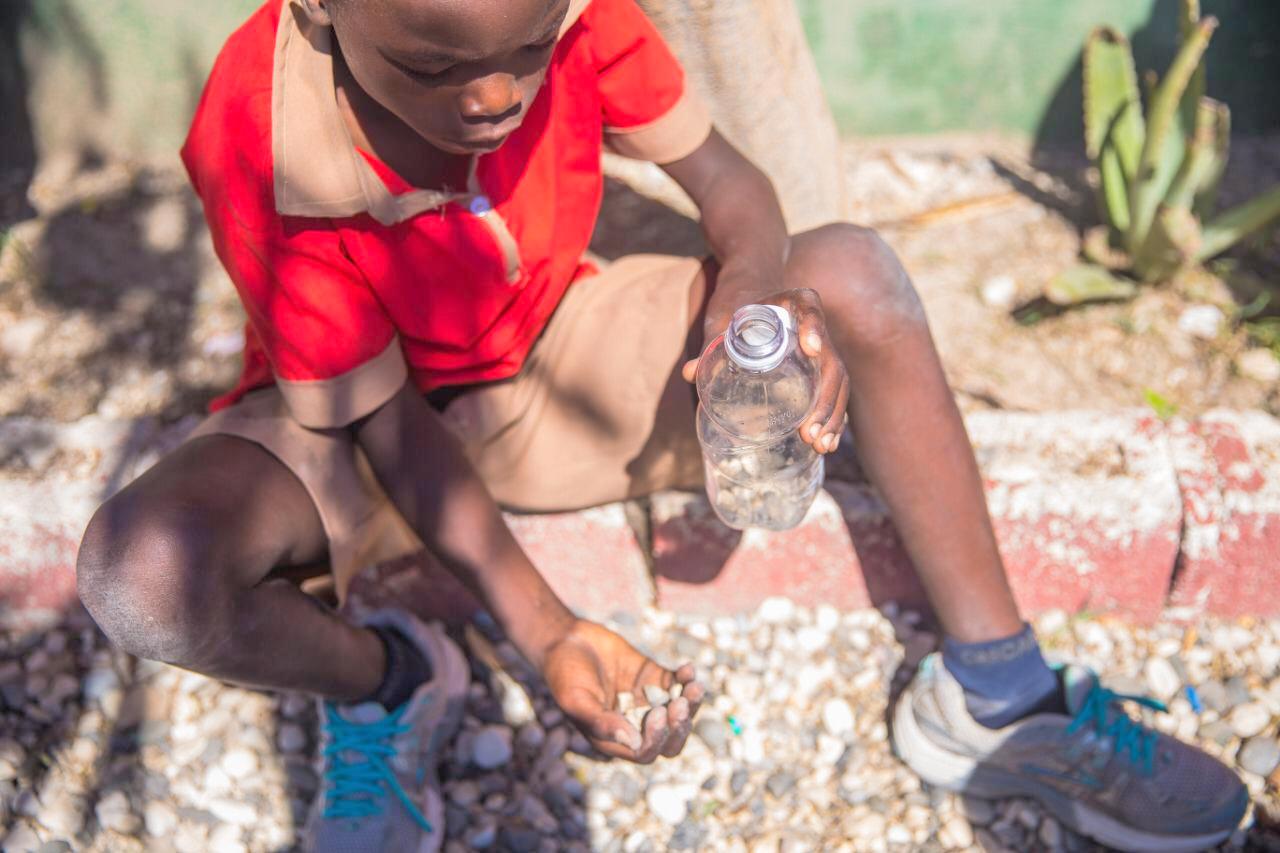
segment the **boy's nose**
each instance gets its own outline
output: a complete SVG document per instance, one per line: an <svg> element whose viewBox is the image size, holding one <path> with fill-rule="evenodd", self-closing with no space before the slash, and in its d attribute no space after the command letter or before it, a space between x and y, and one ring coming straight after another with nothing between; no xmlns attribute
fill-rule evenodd
<svg viewBox="0 0 1280 853"><path fill-rule="evenodd" d="M469 119L483 119L503 116L519 105L521 101L520 91L513 76L505 74L499 75L494 74L477 81L471 86L466 88L459 96L459 105L462 115Z"/></svg>

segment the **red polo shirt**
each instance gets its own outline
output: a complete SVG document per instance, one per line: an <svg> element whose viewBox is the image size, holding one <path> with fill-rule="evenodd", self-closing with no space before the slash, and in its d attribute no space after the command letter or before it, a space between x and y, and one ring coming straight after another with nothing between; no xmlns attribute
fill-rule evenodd
<svg viewBox="0 0 1280 853"><path fill-rule="evenodd" d="M329 30L313 27L292 0L270 0L227 41L210 76L181 156L204 208L217 253L231 276L248 314L243 374L236 388L212 404L220 409L254 388L277 382L297 420L313 428L345 425L380 407L410 377L421 390L506 378L516 373L568 286L593 271L583 260L602 195L601 145L627 155L665 164L691 154L711 131L706 111L686 89L682 68L632 0L574 0L543 86L519 128L498 151L476 158L468 191L453 194L412 187L373 155L355 150L335 102Z"/></svg>

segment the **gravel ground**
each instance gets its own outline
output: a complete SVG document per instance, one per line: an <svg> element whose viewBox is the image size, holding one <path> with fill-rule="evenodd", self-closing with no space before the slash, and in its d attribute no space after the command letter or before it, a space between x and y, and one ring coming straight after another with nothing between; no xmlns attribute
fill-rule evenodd
<svg viewBox="0 0 1280 853"><path fill-rule="evenodd" d="M597 760L504 643L495 644L506 671L475 663L468 717L443 769L448 800L449 849L657 851L662 850L1093 850L1027 800L988 804L930 790L892 757L887 739L886 706L914 663L937 643L915 612L809 610L773 598L750 617L693 622L657 611L613 626L665 663L693 658L714 691L682 756L647 768ZM0 653L0 815L4 851L274 851L290 849L318 781L311 767L317 717L307 699L239 689L116 653L82 614L39 638L7 638ZM1224 849L1279 850L1280 620L1167 624L1148 629L1050 612L1037 623L1050 655L1084 662L1104 673L1110 687L1169 699L1171 713L1155 717L1157 727L1188 737L1239 767L1254 796L1254 808Z"/></svg>

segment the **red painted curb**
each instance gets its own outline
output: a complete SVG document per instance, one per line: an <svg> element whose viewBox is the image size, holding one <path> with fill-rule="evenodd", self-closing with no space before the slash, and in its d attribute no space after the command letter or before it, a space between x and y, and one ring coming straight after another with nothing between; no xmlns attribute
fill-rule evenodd
<svg viewBox="0 0 1280 853"><path fill-rule="evenodd" d="M975 413L967 422L987 487L988 502L1015 595L1026 613L1055 608L1112 612L1140 622L1171 614L1276 615L1280 608L1280 421L1260 413L1213 412L1196 422L1162 423L1140 412L1027 414ZM600 617L657 604L677 611L710 614L748 611L773 594L849 610L890 601L922 605L923 592L883 506L870 487L831 481L802 526L784 533L749 532L742 536L718 524L701 495L659 494L652 501L653 574L619 504L576 513L511 517L511 528L554 588L580 613ZM179 440L190 424L162 430L153 421L113 422L92 418L66 425L19 418L0 421L0 441L7 467L0 475L0 629L36 630L74 608L74 562L80 536L96 504ZM412 561L398 561L381 572L406 598L456 616L474 605L453 580L410 571Z"/></svg>
<svg viewBox="0 0 1280 853"><path fill-rule="evenodd" d="M1011 585L1021 609L1029 615L1048 609L1109 612L1140 622L1154 621L1162 610L1178 552L1181 517L1180 498L1160 422L1136 413L1063 412L1046 415L978 413L966 421L986 483L988 503Z"/></svg>
<svg viewBox="0 0 1280 853"><path fill-rule="evenodd" d="M1266 616L1280 615L1280 421L1258 412L1212 412L1194 423L1178 422L1169 427L1171 456L1182 494L1184 521L1181 552L1168 603L1178 616L1191 617L1203 612L1230 617L1247 615Z"/></svg>

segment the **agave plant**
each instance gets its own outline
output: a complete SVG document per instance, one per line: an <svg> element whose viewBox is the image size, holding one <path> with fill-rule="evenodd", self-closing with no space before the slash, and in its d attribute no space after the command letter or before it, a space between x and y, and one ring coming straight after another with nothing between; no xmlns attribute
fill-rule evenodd
<svg viewBox="0 0 1280 853"><path fill-rule="evenodd" d="M1097 27L1087 39L1083 56L1085 141L1087 154L1097 171L1099 205L1105 225L1087 232L1084 244L1085 263L1064 272L1051 282L1045 295L1060 304L1130 296L1136 291L1133 280L1157 283L1219 254L1247 236L1280 219L1280 185L1226 212L1217 212L1217 190L1229 156L1230 114L1227 105L1205 96L1204 54L1218 21L1213 17L1199 18L1199 0L1182 0L1180 11L1180 48L1163 79L1147 76L1147 113L1145 120L1130 46L1124 35L1109 27ZM1126 272L1131 279L1113 273Z"/></svg>

